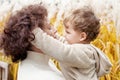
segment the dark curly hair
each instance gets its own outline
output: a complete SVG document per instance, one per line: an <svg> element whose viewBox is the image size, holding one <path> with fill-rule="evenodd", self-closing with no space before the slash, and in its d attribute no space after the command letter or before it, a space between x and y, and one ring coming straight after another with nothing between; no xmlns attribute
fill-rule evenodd
<svg viewBox="0 0 120 80"><path fill-rule="evenodd" d="M63 22L66 28L67 22L69 22L74 29L75 30L85 32L87 35L86 41L93 41L98 35L100 31L100 22L98 21L100 21L95 15L91 8L87 7L89 6L79 9L76 9L72 12L66 17L65 18Z"/></svg>
<svg viewBox="0 0 120 80"><path fill-rule="evenodd" d="M30 5L23 8L10 16L10 17L6 24L5 28L1 37L0 47L4 49L4 51L7 56L11 56L12 57L12 61L15 62L19 62L17 61L24 60L27 56L27 51L29 50L31 46L30 42L34 40L35 38L34 34L32 32L33 29L37 26L41 28L41 30L44 26L46 19L47 15L47 11L45 7L40 5L41 4L36 4L34 5Z"/></svg>

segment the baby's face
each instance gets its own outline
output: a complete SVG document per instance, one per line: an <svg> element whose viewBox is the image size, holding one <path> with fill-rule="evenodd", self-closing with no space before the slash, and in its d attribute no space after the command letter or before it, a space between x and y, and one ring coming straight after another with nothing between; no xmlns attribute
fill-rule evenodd
<svg viewBox="0 0 120 80"><path fill-rule="evenodd" d="M82 35L81 37L82 32L75 30L74 29L71 25L70 23L65 23L67 24L63 26L65 26L65 35L64 33L65 38L69 44L72 44L81 43L81 41Z"/></svg>

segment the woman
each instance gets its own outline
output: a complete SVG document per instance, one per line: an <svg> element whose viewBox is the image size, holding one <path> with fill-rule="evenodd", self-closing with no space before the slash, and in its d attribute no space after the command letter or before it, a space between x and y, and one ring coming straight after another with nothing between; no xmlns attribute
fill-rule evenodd
<svg viewBox="0 0 120 80"><path fill-rule="evenodd" d="M19 65L18 71L17 80L64 80L63 76L60 74L55 72L49 67L48 62L50 57L46 55L40 54L36 53L38 52L31 51L31 47L35 48L36 50L36 51L40 52L40 50L36 48L37 47L31 45L31 42L37 39L32 32L33 29L37 26L39 26L42 30L46 32L50 35L53 36L54 34L54 30L52 33L52 29L49 24L47 20L47 11L43 6L36 4L35 5L31 5L23 8L17 12L11 15L7 23L2 35L1 39L0 47L4 49L5 54L8 56L10 55L12 59L13 63L14 62L22 61L21 62Z"/></svg>

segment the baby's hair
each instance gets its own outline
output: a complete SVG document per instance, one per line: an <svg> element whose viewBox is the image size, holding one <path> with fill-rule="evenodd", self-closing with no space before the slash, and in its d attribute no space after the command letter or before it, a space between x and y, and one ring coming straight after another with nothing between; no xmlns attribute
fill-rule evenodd
<svg viewBox="0 0 120 80"><path fill-rule="evenodd" d="M73 10L67 17L66 16L63 22L66 28L67 24L68 23L72 24L71 25L74 29L75 30L85 32L87 35L86 41L92 41L98 36L100 29L100 25L99 20L95 15L91 8L87 7L82 8Z"/></svg>
<svg viewBox="0 0 120 80"><path fill-rule="evenodd" d="M45 7L44 7L39 4L34 4L36 5L30 5L25 7L13 14L12 14L7 22L1 38L0 47L4 49L5 54L8 56L10 55L12 57L12 61L15 62L19 61L20 60L24 60L27 56L27 52L30 48L31 46L30 42L34 40L35 38L34 34L32 32L33 29L37 26L41 28L43 28L46 20L47 15L47 11Z"/></svg>

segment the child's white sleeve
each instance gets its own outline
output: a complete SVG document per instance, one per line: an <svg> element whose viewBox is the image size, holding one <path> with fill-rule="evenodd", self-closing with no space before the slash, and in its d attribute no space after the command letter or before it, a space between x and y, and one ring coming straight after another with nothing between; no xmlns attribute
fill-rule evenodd
<svg viewBox="0 0 120 80"><path fill-rule="evenodd" d="M44 53L52 57L61 62L63 62L67 64L68 65L82 67L86 68L84 67L89 67L91 65L91 61L87 55L86 53L85 55L84 49L83 47L76 46L65 44L57 40L52 37L51 37L45 33L39 28L37 28L33 30L33 32L35 35L35 40L31 42L32 44L38 48L44 52L42 53ZM87 48L85 51L90 52L89 51L89 50L87 51Z"/></svg>

